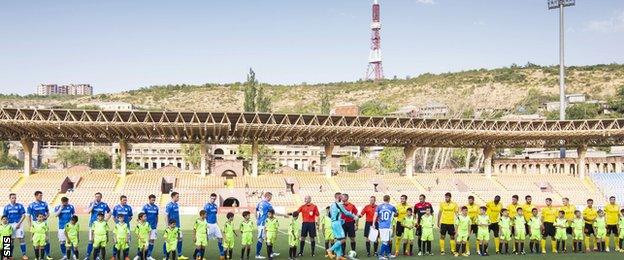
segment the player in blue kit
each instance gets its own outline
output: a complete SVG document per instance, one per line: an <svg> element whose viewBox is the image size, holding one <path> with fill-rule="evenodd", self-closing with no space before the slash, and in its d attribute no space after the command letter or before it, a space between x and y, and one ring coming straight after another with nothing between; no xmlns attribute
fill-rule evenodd
<svg viewBox="0 0 624 260"><path fill-rule="evenodd" d="M130 227L130 222L132 218L133 214L132 209L127 203L127 196L123 195L121 196L120 197L120 203L113 208L112 215L115 222L116 223L118 222L117 218L118 216L122 216L124 217L124 221L128 226L129 229ZM116 247L113 247L113 255L117 255L117 251Z"/></svg>
<svg viewBox="0 0 624 260"><path fill-rule="evenodd" d="M26 212L25 207L21 204L16 202L16 194L12 192L9 196L10 203L4 207L2 215L7 217L9 225L11 225L13 230L13 237L19 241L23 260L27 260L28 258L26 255L26 243L24 237L23 223L26 217Z"/></svg>
<svg viewBox="0 0 624 260"><path fill-rule="evenodd" d="M66 242L67 240L65 233L65 227L71 220L71 219L75 214L75 209L73 205L69 204L69 199L66 197L61 197L61 205L56 206L54 210L54 215L58 217L58 234L57 234L59 241L60 249L63 256L62 260L66 260L67 258Z"/></svg>
<svg viewBox="0 0 624 260"><path fill-rule="evenodd" d="M171 196L171 200L166 206L165 211L166 223L170 223L171 220L175 220L176 226L178 228L180 228L180 224L179 203L178 205L179 197L179 192L172 192L170 196ZM182 255L182 232L179 232L179 235L177 245L177 249L178 259L183 260L189 259L187 257ZM166 241L163 245L163 255L167 255Z"/></svg>
<svg viewBox="0 0 624 260"><path fill-rule="evenodd" d="M37 191L34 193L35 201L28 205L27 211L28 215L29 213L31 226L32 226L32 223L36 221L38 215L42 215L45 222L49 216L49 208L46 202L42 200L43 196L42 191ZM50 237L46 236L45 247L44 247L46 258L48 260L54 259L50 257L50 245L49 238Z"/></svg>
<svg viewBox="0 0 624 260"><path fill-rule="evenodd" d="M149 242L146 254L148 260L155 260L152 257L152 253L154 246L155 241L157 237L157 229L158 221L159 207L155 204L156 198L155 194L148 195L148 203L142 207L142 211L146 216L146 222L150 225L151 229L149 236Z"/></svg>
<svg viewBox="0 0 624 260"><path fill-rule="evenodd" d="M87 211L90 215L89 222L89 227L91 227L93 222L97 221L97 216L101 213L105 215L105 219L107 222L110 218L110 214L111 210L107 203L102 201L102 194L98 191L94 196L94 200L90 203ZM89 260L91 254L93 250L93 238L91 232L88 232L89 236L89 243L88 243L86 255L84 260Z"/></svg>
<svg viewBox="0 0 624 260"><path fill-rule="evenodd" d="M274 209L271 203L272 196L272 192L266 192L263 197L261 201L257 204L256 208L257 228L258 231L256 249L256 259L265 259L265 257L261 255L262 245L263 247L263 242L266 236L264 233L265 228L264 228L269 211Z"/></svg>
<svg viewBox="0 0 624 260"><path fill-rule="evenodd" d="M213 239L217 239L218 243L218 249L221 257L225 256L224 255L223 241L223 237L217 222L218 206L216 203L217 196L214 192L210 196L209 202L203 207L206 212L206 218L207 226L208 230L207 235L208 240Z"/></svg>
<svg viewBox="0 0 624 260"><path fill-rule="evenodd" d="M330 258L341 258L344 254L342 246L345 243L346 237L345 233L343 229L344 220L342 217L343 215L352 218L356 221L358 220L358 216L353 214L344 208L343 199L344 201L344 196L340 193L335 193L335 202L330 205L330 218L332 222L332 232L334 236L335 241L331 248L326 250L327 254Z"/></svg>
<svg viewBox="0 0 624 260"><path fill-rule="evenodd" d="M398 215L398 211L393 205L389 204L390 200L390 195L384 195L383 199L383 203L377 206L373 219L373 223L377 223L379 232L379 237L382 243L379 254L379 259L388 259L388 257L393 258L393 255L392 257L389 242L391 241L393 218Z"/></svg>

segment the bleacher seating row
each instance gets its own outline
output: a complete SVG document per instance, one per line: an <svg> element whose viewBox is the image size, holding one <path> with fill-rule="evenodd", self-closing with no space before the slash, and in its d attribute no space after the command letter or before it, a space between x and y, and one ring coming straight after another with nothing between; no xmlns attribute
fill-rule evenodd
<svg viewBox="0 0 624 260"><path fill-rule="evenodd" d="M599 188L605 196L605 200L606 199L611 196L615 196L617 200L621 203L624 198L624 174L620 173L596 173L591 176L594 182Z"/></svg>
<svg viewBox="0 0 624 260"><path fill-rule="evenodd" d="M273 174L256 177L242 176L229 179L219 176L209 176L203 177L196 173L176 170L145 170L132 172L124 178L120 178L114 170L87 170L80 171L66 171L50 170L40 171L28 177L21 177L20 171L0 170L0 188L19 194L21 201L30 201L34 190L44 191L44 199L52 203L58 203L61 196L65 196L80 209L85 209L92 200L95 192L103 192L103 199L113 205L117 203L121 194L128 196L130 205L138 207L146 202L148 194L156 194L159 205L164 206L169 200L167 194L163 194L161 187L164 179L175 180L172 190L181 193L180 204L186 207L202 207L206 202L210 194L225 189L237 193L245 193L244 199L239 206L253 207L260 199L260 194L269 190L274 194L273 203L289 210L298 207L306 195L311 195L315 204L324 206L333 202L334 193L338 191L350 194L350 200L359 208L368 203L370 196L377 196L379 202L384 194L389 194L395 203L402 194L408 195L410 204L416 203L419 194L427 194L427 200L436 204L443 199L444 193L452 192L454 201L461 205L466 203L469 195L475 196L477 203L483 204L493 199L494 195L501 195L504 204L508 204L512 195L519 195L522 203L524 195L532 195L535 205L543 205L545 198L549 197L554 200L554 204L559 205L563 197L569 197L573 205L584 205L587 198L594 198L598 206L604 205L606 196L614 195L619 198L624 198L624 174L592 174L593 182L568 176L550 174L542 175L500 175L489 178L479 174L419 174L412 178L403 177L398 174L378 175L370 172L364 173L341 173L331 178L327 178L320 173L304 172L290 172L286 174ZM61 185L67 177L77 181L72 189L61 191ZM294 184L292 190L287 183Z"/></svg>

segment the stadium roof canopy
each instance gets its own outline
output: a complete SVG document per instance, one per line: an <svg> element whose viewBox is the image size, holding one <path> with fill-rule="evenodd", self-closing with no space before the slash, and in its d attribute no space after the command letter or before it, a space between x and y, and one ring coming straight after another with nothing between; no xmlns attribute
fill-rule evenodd
<svg viewBox="0 0 624 260"><path fill-rule="evenodd" d="M255 140L262 144L277 144L318 145L331 144L345 146L405 146L448 147L559 147L562 139L568 147L583 145L596 146L624 145L624 119L610 119L563 121L523 121L440 119L424 119L389 117L339 116L263 113L219 112L115 111L48 109L27 109L1 108L0 113L0 139L9 140L28 139L34 141L88 142L105 143L124 141L132 143L197 143L201 142L227 144L251 143Z"/></svg>

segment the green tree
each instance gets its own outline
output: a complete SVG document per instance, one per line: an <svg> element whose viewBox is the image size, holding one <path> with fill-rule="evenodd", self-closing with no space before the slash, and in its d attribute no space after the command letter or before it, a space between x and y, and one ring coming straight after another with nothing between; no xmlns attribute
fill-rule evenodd
<svg viewBox="0 0 624 260"><path fill-rule="evenodd" d="M244 112L270 112L271 101L269 97L264 94L264 88L260 87L257 80L255 76L255 72L250 67L249 73L247 76L247 81L245 82L244 99Z"/></svg>
<svg viewBox="0 0 624 260"><path fill-rule="evenodd" d="M590 119L597 118L600 113L600 108L598 104L581 103L579 104L575 104L566 108L566 119L572 120L585 119Z"/></svg>
<svg viewBox="0 0 624 260"><path fill-rule="evenodd" d="M624 84L617 89L617 90L615 95L609 100L608 104L609 106L613 111L621 114L624 113Z"/></svg>
<svg viewBox="0 0 624 260"><path fill-rule="evenodd" d="M92 151L89 155L89 164L90 168L95 169L111 169L112 167L112 161L108 153L105 152L100 150Z"/></svg>
<svg viewBox="0 0 624 260"><path fill-rule="evenodd" d="M364 103L360 106L360 111L361 115L368 116L382 116L386 115L391 112L389 107L385 104L377 100L371 100Z"/></svg>
<svg viewBox="0 0 624 260"><path fill-rule="evenodd" d="M537 113L539 109L544 103L557 100L557 95L552 95L546 94L539 90L540 89L532 88L527 91L527 95L520 101L516 104L515 109L518 113L527 114L532 114Z"/></svg>
<svg viewBox="0 0 624 260"><path fill-rule="evenodd" d="M363 167L362 164L359 159L352 156L345 156L341 158L342 165L343 164L345 164L346 170L348 172L355 172Z"/></svg>
<svg viewBox="0 0 624 260"><path fill-rule="evenodd" d="M273 157L274 150L269 147L265 145L259 145L258 150L258 168L259 174L270 172L274 172L278 166ZM248 161L252 161L252 146L243 144L238 146L238 152L239 156ZM250 168L246 171L251 172Z"/></svg>
<svg viewBox="0 0 624 260"><path fill-rule="evenodd" d="M126 164L126 170L141 170L146 169L137 163L135 163L127 161ZM119 154L120 153L116 153L116 157L115 164L117 167L118 169L121 164L121 158Z"/></svg>
<svg viewBox="0 0 624 260"><path fill-rule="evenodd" d="M244 111L247 112L255 112L256 110L256 103L257 87L257 83L258 83L255 77L255 73L251 67L247 76L247 81L245 82L244 99Z"/></svg>
<svg viewBox="0 0 624 260"><path fill-rule="evenodd" d="M320 112L320 113L324 115L328 115L330 112L331 108L330 97L328 92L327 91L323 92L321 99Z"/></svg>
<svg viewBox="0 0 624 260"><path fill-rule="evenodd" d="M259 112L270 112L271 101L269 97L264 94L264 88L260 87L259 87L257 92L256 101L256 106L257 104L256 111Z"/></svg>
<svg viewBox="0 0 624 260"><path fill-rule="evenodd" d="M198 144L183 144L181 149L183 156L184 160L192 165L197 168L200 166L201 160L201 155L200 150L201 146Z"/></svg>
<svg viewBox="0 0 624 260"><path fill-rule="evenodd" d="M405 169L405 157L403 152L403 148L397 147L385 147L379 156L380 163L384 170L395 173L403 173Z"/></svg>
<svg viewBox="0 0 624 260"><path fill-rule="evenodd" d="M9 155L9 142L5 141L0 141L0 169L15 169L20 168L23 166L23 162L16 157L14 156Z"/></svg>
<svg viewBox="0 0 624 260"><path fill-rule="evenodd" d="M600 106L597 104L583 103L579 103L581 104L576 104L566 107L566 119L571 120L592 119L597 118L601 115ZM547 113L547 120L559 120L559 111L551 111Z"/></svg>
<svg viewBox="0 0 624 260"><path fill-rule="evenodd" d="M90 157L89 153L83 150L71 149L66 147L58 150L56 155L56 159L62 162L63 166L65 167L77 165L88 165Z"/></svg>

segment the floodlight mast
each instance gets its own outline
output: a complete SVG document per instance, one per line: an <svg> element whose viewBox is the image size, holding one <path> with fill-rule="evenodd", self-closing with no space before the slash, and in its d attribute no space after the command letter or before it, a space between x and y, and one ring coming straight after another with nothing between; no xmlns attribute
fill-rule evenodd
<svg viewBox="0 0 624 260"><path fill-rule="evenodd" d="M548 0L548 10L559 9L559 72L560 97L559 116L559 120L565 120L566 116L565 113L566 107L565 84L565 74L564 51L564 8L576 5L575 4L575 0ZM564 143L562 139L562 146L560 149L560 157L565 159L566 155L566 149Z"/></svg>

